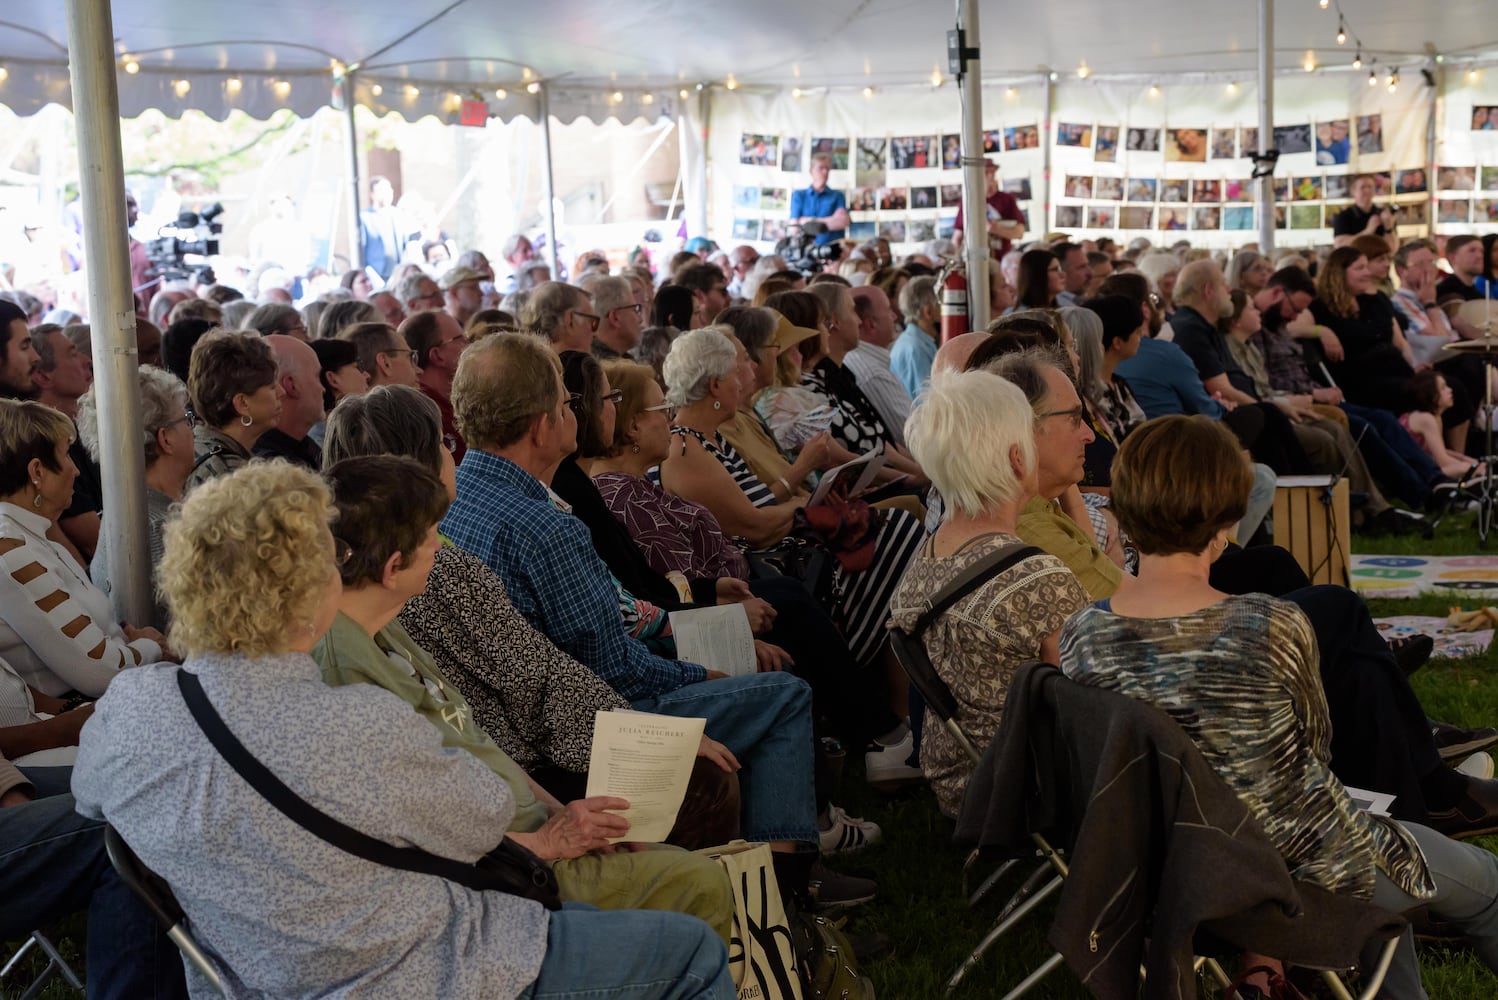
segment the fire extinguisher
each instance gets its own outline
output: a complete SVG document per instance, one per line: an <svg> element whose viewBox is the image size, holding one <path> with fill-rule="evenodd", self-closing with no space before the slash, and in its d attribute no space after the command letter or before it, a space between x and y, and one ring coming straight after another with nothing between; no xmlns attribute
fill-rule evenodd
<svg viewBox="0 0 1498 1000"><path fill-rule="evenodd" d="M940 284L940 340L943 345L954 338L967 332L969 328L968 285L963 262L959 259L951 261L941 275Z"/></svg>

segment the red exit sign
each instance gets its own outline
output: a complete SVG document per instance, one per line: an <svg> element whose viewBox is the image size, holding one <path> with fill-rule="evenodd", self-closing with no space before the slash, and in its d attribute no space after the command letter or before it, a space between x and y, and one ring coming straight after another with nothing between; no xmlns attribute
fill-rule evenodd
<svg viewBox="0 0 1498 1000"><path fill-rule="evenodd" d="M482 100L463 100L461 107L461 115L459 124L464 126L481 127L486 127L489 116L488 103Z"/></svg>

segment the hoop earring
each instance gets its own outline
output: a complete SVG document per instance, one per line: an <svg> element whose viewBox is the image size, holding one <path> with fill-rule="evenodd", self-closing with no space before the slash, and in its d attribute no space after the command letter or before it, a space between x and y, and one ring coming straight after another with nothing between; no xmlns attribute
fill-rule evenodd
<svg viewBox="0 0 1498 1000"><path fill-rule="evenodd" d="M249 415L245 415L240 418L240 424L245 427L252 426L253 420Z"/></svg>
<svg viewBox="0 0 1498 1000"><path fill-rule="evenodd" d="M721 402L717 400L714 400L713 407L714 410L721 410Z"/></svg>
<svg viewBox="0 0 1498 1000"><path fill-rule="evenodd" d="M39 510L41 507L43 498L40 489L39 481L33 484L37 491L37 492L33 499L32 504L33 508Z"/></svg>
<svg viewBox="0 0 1498 1000"><path fill-rule="evenodd" d="M631 444L630 450L632 454L636 454L640 453L640 446L637 444Z"/></svg>

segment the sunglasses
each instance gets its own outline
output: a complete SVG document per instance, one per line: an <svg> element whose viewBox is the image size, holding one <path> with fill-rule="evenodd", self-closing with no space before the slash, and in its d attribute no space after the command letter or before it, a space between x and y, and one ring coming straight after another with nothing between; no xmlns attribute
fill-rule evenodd
<svg viewBox="0 0 1498 1000"><path fill-rule="evenodd" d="M602 317L598 315L584 312L577 310L573 310L573 315L584 319L589 323L590 331L595 332L598 330Z"/></svg>

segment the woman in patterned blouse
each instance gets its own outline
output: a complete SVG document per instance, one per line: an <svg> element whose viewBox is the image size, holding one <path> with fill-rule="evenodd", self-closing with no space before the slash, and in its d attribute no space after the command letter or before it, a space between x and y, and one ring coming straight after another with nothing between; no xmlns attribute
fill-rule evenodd
<svg viewBox="0 0 1498 1000"><path fill-rule="evenodd" d="M1331 722L1319 676L1315 636L1305 615L1291 603L1259 594L1229 596L1210 587L1208 573L1244 507L1253 476L1231 432L1204 417L1170 416L1146 423L1126 440L1114 468L1113 506L1141 555L1138 579L1068 620L1060 640L1060 664L1070 678L1141 699L1167 712L1197 744L1205 758L1251 810L1297 879L1360 897L1397 913L1427 904L1434 915L1460 926L1487 967L1498 971L1498 859L1485 850L1449 839L1431 828L1365 813L1331 770ZM1383 996L1424 997L1410 933L1406 932Z"/></svg>

